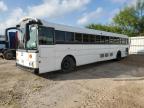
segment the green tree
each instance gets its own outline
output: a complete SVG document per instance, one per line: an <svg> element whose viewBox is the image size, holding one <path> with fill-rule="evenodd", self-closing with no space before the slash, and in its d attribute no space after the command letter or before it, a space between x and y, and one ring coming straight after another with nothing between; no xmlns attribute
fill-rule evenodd
<svg viewBox="0 0 144 108"><path fill-rule="evenodd" d="M138 0L135 5L127 7L126 7L117 14L113 19L114 23L118 26L122 28L124 34L126 34L130 36L133 36L140 35L144 34L144 0Z"/></svg>
<svg viewBox="0 0 144 108"><path fill-rule="evenodd" d="M118 13L113 19L115 25L119 26L122 30L122 32L123 34L132 35L137 32L139 32L135 29L138 24L137 17L135 14L136 13L134 8L132 7L126 7Z"/></svg>
<svg viewBox="0 0 144 108"><path fill-rule="evenodd" d="M119 33L124 34L131 36L133 36L144 35L144 0L137 0L136 4L131 6L124 7L119 13L114 16L113 21L113 26L112 24L108 25L95 24L91 24L86 27L93 29L102 30L106 31Z"/></svg>
<svg viewBox="0 0 144 108"><path fill-rule="evenodd" d="M144 34L144 0L138 0L135 8L136 11L137 21L138 22L136 28L139 33L140 34Z"/></svg>
<svg viewBox="0 0 144 108"><path fill-rule="evenodd" d="M92 29L100 30L109 32L122 33L122 29L120 27L116 26L109 25L95 24L88 24L90 25L86 26L87 28Z"/></svg>

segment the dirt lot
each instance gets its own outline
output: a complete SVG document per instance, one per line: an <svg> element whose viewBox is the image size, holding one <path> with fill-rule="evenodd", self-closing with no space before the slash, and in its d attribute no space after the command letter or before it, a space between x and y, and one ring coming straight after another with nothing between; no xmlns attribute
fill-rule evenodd
<svg viewBox="0 0 144 108"><path fill-rule="evenodd" d="M64 73L56 72L44 74L39 76L16 68L15 65L15 61L0 60L0 108L144 108L144 56L139 56L133 55L119 62L113 61L98 63L80 67L75 72L69 73Z"/></svg>

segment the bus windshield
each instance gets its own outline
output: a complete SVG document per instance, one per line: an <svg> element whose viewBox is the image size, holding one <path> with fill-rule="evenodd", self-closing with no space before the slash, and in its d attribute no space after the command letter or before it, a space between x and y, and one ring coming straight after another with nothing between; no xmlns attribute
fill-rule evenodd
<svg viewBox="0 0 144 108"><path fill-rule="evenodd" d="M29 35L27 39L26 40L26 49L32 50L37 49L37 27L33 26L29 26Z"/></svg>
<svg viewBox="0 0 144 108"><path fill-rule="evenodd" d="M36 27L32 25L26 26L28 27L27 29L25 25L23 26L22 24L21 27L18 28L17 36L18 40L18 49L22 49L33 50L37 49L37 27Z"/></svg>

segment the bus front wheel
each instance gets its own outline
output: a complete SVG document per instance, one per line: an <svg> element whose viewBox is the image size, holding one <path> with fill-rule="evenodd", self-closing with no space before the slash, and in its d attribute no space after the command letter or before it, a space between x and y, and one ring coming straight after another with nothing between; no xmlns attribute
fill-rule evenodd
<svg viewBox="0 0 144 108"><path fill-rule="evenodd" d="M73 58L72 58L68 56L64 58L62 62L61 67L62 72L70 72L74 70L75 70L76 66L76 64Z"/></svg>

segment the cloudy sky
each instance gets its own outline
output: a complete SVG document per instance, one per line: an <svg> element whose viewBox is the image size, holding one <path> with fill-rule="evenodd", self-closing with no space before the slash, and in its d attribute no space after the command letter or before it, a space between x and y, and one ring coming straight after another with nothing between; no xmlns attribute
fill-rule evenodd
<svg viewBox="0 0 144 108"><path fill-rule="evenodd" d="M131 4L132 4L137 0L0 0L0 34L3 34L5 28L15 26L22 17L28 16L35 17L47 20L48 21L58 23L75 26L85 27L84 26L90 23L99 23L106 24L110 23L114 15L119 12L119 10L123 8L125 6Z"/></svg>

